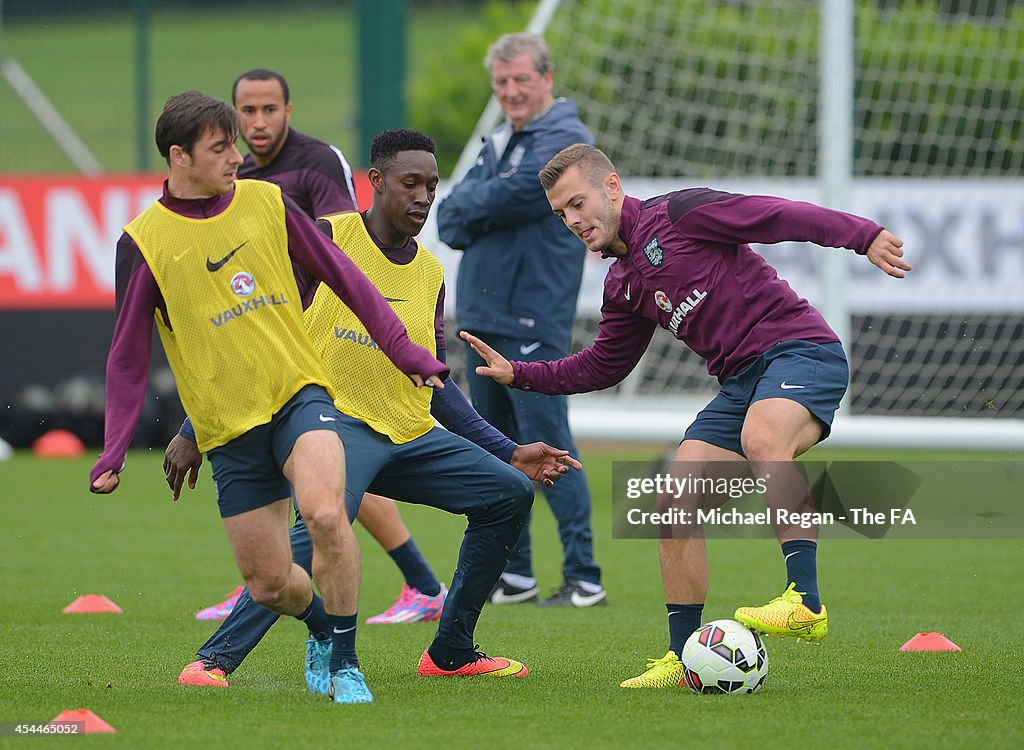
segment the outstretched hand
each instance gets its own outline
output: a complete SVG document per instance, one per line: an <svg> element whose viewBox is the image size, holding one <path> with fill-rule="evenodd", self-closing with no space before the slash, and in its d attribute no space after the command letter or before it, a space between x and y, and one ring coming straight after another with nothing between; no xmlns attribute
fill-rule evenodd
<svg viewBox="0 0 1024 750"><path fill-rule="evenodd" d="M172 492L174 502L179 499L181 490L187 475L189 489L194 490L197 483L198 473L203 461L203 457L196 443L178 434L172 439L166 448L163 466L166 480Z"/></svg>
<svg viewBox="0 0 1024 750"><path fill-rule="evenodd" d="M868 248L866 255L869 261L891 276L904 279L906 271L910 271L912 267L903 258L903 241L888 231L883 229Z"/></svg>
<svg viewBox="0 0 1024 750"><path fill-rule="evenodd" d="M536 442L530 444L518 446L513 453L510 464L522 472L532 480L542 483L546 487L550 487L571 469L582 470L582 464L570 455L568 451L554 448L542 442Z"/></svg>
<svg viewBox="0 0 1024 750"><path fill-rule="evenodd" d="M489 377L501 384L508 385L512 383L514 378L513 370L509 361L479 338L461 330L460 335L487 364L483 366L476 366L475 373L484 377Z"/></svg>

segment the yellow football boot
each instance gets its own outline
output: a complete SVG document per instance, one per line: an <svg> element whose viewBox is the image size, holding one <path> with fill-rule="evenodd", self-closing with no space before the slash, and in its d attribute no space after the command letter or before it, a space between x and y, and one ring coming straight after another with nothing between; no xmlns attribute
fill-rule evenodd
<svg viewBox="0 0 1024 750"><path fill-rule="evenodd" d="M640 675L620 682L620 688L657 688L678 687L683 676L684 668L680 659L674 651L669 650L664 657L656 659L648 659L647 670Z"/></svg>
<svg viewBox="0 0 1024 750"><path fill-rule="evenodd" d="M809 641L820 641L828 634L828 614L823 604L819 613L814 613L802 603L802 594L794 590L796 585L791 582L785 592L762 607L740 607L735 611L734 619L755 631L769 635L796 637Z"/></svg>

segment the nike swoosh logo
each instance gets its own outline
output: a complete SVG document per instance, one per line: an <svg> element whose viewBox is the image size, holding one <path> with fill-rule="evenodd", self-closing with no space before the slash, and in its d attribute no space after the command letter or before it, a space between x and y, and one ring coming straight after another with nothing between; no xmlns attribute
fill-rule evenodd
<svg viewBox="0 0 1024 750"><path fill-rule="evenodd" d="M630 284L627 284L627 287L624 293L624 297L626 301L630 301L631 300L630 289Z"/></svg>
<svg viewBox="0 0 1024 750"><path fill-rule="evenodd" d="M528 355L535 351L542 345L540 341L537 341L533 343L528 345L520 345L520 351L522 355Z"/></svg>
<svg viewBox="0 0 1024 750"><path fill-rule="evenodd" d="M571 595L571 602L576 607L586 607L594 605L603 600L606 596L606 592L603 590L593 594L584 594L578 591L574 591Z"/></svg>
<svg viewBox="0 0 1024 750"><path fill-rule="evenodd" d="M341 634L345 633L350 632L356 629L355 626L343 630L336 628L333 629L333 633L337 634Z"/></svg>
<svg viewBox="0 0 1024 750"><path fill-rule="evenodd" d="M247 244L247 241L242 243L221 259L218 261L214 262L207 258L206 263L207 270L212 273L217 271L225 265L233 256L236 253Z"/></svg>
<svg viewBox="0 0 1024 750"><path fill-rule="evenodd" d="M787 382L782 382L780 386L783 390L798 389L802 389L806 387L802 385L790 384L785 383Z"/></svg>
<svg viewBox="0 0 1024 750"><path fill-rule="evenodd" d="M384 297L385 301L390 302L404 302L409 300L398 298L396 298Z"/></svg>
<svg viewBox="0 0 1024 750"><path fill-rule="evenodd" d="M801 551L797 551L795 552L789 553L784 557L784 561L788 561L789 558L797 554Z"/></svg>
<svg viewBox="0 0 1024 750"><path fill-rule="evenodd" d="M794 616L794 612L790 612L787 617L787 629L795 631L809 631L812 627L826 619L825 617L818 617L814 619L802 621L797 621Z"/></svg>
<svg viewBox="0 0 1024 750"><path fill-rule="evenodd" d="M520 593L508 595L500 588L490 596L489 601L493 604L508 604L519 603L536 599L538 592L535 586Z"/></svg>
<svg viewBox="0 0 1024 750"><path fill-rule="evenodd" d="M329 417L322 414L321 415L320 413L319 418L321 422L331 422L336 421L336 417Z"/></svg>

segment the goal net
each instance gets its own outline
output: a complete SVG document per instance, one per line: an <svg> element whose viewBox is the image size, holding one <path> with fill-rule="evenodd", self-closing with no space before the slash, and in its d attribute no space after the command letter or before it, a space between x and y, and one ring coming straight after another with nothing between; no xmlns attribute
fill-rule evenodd
<svg viewBox="0 0 1024 750"><path fill-rule="evenodd" d="M913 271L906 280L894 281L851 252L843 259L845 295L838 299L821 284L823 258L834 251L803 244L755 246L793 287L844 328L852 381L843 418L886 417L861 433L871 442L905 445L940 443L960 447L1024 447L1024 145L1024 61L1024 3L1007 0L687 0L561 0L543 31L556 63L555 93L575 100L585 121L624 177L626 191L641 198L692 185L827 203L821 177L826 148L846 148L853 158L845 186L846 210L873 218L904 239ZM614 436L623 422L607 415L627 405L640 422L636 437L678 437L689 418L718 388L695 356L660 329L646 357L629 379L607 393L572 398L574 419L587 434ZM823 92L837 81L822 80L823 36L835 6L852 5L851 105L852 143L836 143L821 131ZM606 261L589 257L574 346L587 346L595 333Z"/></svg>

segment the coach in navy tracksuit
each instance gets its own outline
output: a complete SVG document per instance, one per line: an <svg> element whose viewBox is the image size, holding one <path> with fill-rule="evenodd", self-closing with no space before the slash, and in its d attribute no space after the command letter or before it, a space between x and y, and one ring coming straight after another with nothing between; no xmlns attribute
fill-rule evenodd
<svg viewBox="0 0 1024 750"><path fill-rule="evenodd" d="M461 329L486 335L487 341L511 360L534 361L559 359L568 355L585 255L581 243L552 212L536 174L553 155L572 143L595 141L579 118L574 102L552 96L553 65L544 41L535 34L504 35L489 50L485 61L495 94L508 120L487 138L473 168L438 206L439 237L453 249L463 250L457 278L456 318ZM575 471L545 493L557 521L564 551L563 586L542 605L590 606L606 602L598 565L594 564L590 513L591 501L584 473ZM517 442L542 441L576 451L568 425L566 398L514 391L467 371L473 404L486 420ZM529 531L526 527L490 600L495 604L536 600L539 589L532 568Z"/></svg>

